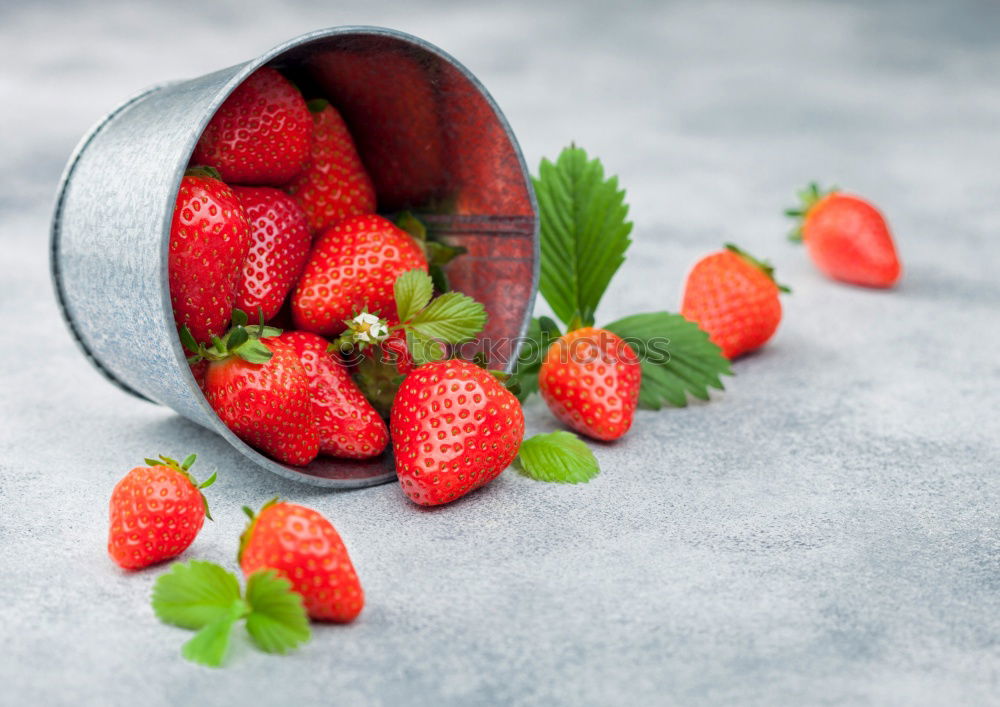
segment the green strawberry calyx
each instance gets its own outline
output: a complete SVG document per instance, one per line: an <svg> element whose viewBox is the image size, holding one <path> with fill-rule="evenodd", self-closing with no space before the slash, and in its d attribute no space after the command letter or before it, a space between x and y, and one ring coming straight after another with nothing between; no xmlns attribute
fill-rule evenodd
<svg viewBox="0 0 1000 707"><path fill-rule="evenodd" d="M327 108L330 104L328 100L324 98L315 98L305 102L311 114L318 114Z"/></svg>
<svg viewBox="0 0 1000 707"><path fill-rule="evenodd" d="M785 215L795 220L795 226L789 234L788 239L794 242L803 242L803 225L811 209L820 201L831 194L839 191L838 187L834 186L829 189L821 189L817 182L811 182L808 186L797 193L800 201L800 205L784 210Z"/></svg>
<svg viewBox="0 0 1000 707"><path fill-rule="evenodd" d="M207 500L201 490L210 486L217 480L217 473L213 472L205 481L199 483L189 471L198 457L194 454L190 454L181 461L162 455L157 458L144 458L145 463L152 467L166 467L182 475L198 491L203 503L206 518L212 520Z"/></svg>
<svg viewBox="0 0 1000 707"><path fill-rule="evenodd" d="M185 171L184 176L189 177L199 177L215 179L215 180L222 181L221 173L214 167L206 165L198 165L189 168Z"/></svg>
<svg viewBox="0 0 1000 707"><path fill-rule="evenodd" d="M269 507L276 505L279 501L279 497L276 496L262 505L259 511L255 513L249 506L243 506L242 510L249 517L249 522L241 535L237 557L237 562L241 563L245 548L251 537L255 528L260 514Z"/></svg>
<svg viewBox="0 0 1000 707"><path fill-rule="evenodd" d="M235 309L232 316L232 328L222 337L212 336L212 345L208 347L196 341L188 328L184 325L179 332L181 341L186 349L195 353L187 358L188 362L193 365L203 360L212 361L222 361L236 356L252 364L263 364L270 360L273 352L263 343L263 339L278 336L282 333L281 329L264 325L263 312L258 308L258 325L248 325L248 315L241 310Z"/></svg>
<svg viewBox="0 0 1000 707"><path fill-rule="evenodd" d="M444 293L450 291L450 286L444 267L457 257L468 252L465 247L450 244L443 241L434 233L429 231L424 223L410 211L403 211L396 215L394 221L397 226L410 235L423 251L428 264L428 273L432 280L434 289L439 293Z"/></svg>
<svg viewBox="0 0 1000 707"><path fill-rule="evenodd" d="M789 287L777 282L774 276L774 267L768 260L759 260L737 246L731 243L726 243L725 248L765 274L777 287L782 293L792 293Z"/></svg>

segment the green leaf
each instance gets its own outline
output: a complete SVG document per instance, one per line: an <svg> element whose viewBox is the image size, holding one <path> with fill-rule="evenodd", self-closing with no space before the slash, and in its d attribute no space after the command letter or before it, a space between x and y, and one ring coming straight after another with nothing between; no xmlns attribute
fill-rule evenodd
<svg viewBox="0 0 1000 707"><path fill-rule="evenodd" d="M453 246L437 241L426 241L424 248L429 266L442 266L446 265L459 256L468 252L466 248L462 246Z"/></svg>
<svg viewBox="0 0 1000 707"><path fill-rule="evenodd" d="M457 292L448 292L435 299L424 309L411 319L408 328L425 339L439 339L452 344L456 344L474 338L484 327L487 316L483 305L470 297Z"/></svg>
<svg viewBox="0 0 1000 707"><path fill-rule="evenodd" d="M587 444L570 432L559 430L551 433L537 435L523 441L514 465L524 475L539 481L563 483L585 483L599 474L599 467L596 459Z"/></svg>
<svg viewBox="0 0 1000 707"><path fill-rule="evenodd" d="M430 275L420 269L413 269L398 276L394 284L394 291L398 322L406 322L429 303L433 294L433 283Z"/></svg>
<svg viewBox="0 0 1000 707"><path fill-rule="evenodd" d="M235 603L240 600L240 586L235 576L218 565L208 562L193 560L174 564L168 572L160 576L155 583L152 598L153 611L161 621L188 629L199 629L230 613Z"/></svg>
<svg viewBox="0 0 1000 707"><path fill-rule="evenodd" d="M260 649L270 653L285 653L310 639L309 621L300 595L292 590L292 584L272 570L265 570L252 573L247 581L246 596L251 609L246 622L247 631L254 642Z"/></svg>
<svg viewBox="0 0 1000 707"><path fill-rule="evenodd" d="M606 179L599 159L590 160L583 149L572 146L563 150L555 164L543 158L534 184L540 209L541 235L540 291L559 319L568 324L576 318L584 325L593 324L593 315L613 275L624 261L624 254L630 244L629 235L633 224L626 220L628 211L624 190L619 189L616 176Z"/></svg>
<svg viewBox="0 0 1000 707"><path fill-rule="evenodd" d="M434 288L438 293L444 293L450 290L450 283L443 267L433 264L429 266L428 272L433 282Z"/></svg>
<svg viewBox="0 0 1000 707"><path fill-rule="evenodd" d="M620 319L603 327L624 339L635 351L641 361L642 375L639 403L642 408L659 409L665 404L681 407L686 406L689 395L702 400L709 400L709 388L724 390L721 375L732 375L730 363L702 329L680 315L662 311L634 315Z"/></svg>
<svg viewBox="0 0 1000 707"><path fill-rule="evenodd" d="M538 390L538 376L543 358L552 341L561 336L558 326L551 318L543 316L539 318L534 318L530 321L525 340L520 348L513 375L514 382L511 389L522 403Z"/></svg>
<svg viewBox="0 0 1000 707"><path fill-rule="evenodd" d="M418 366L423 364L442 360L446 356L443 347L438 341L431 339L426 339L417 332L412 330L406 332L407 347L414 362Z"/></svg>
<svg viewBox="0 0 1000 707"><path fill-rule="evenodd" d="M398 227L406 232L421 244L425 243L427 239L427 230L425 225L410 211L403 211L397 215L395 222Z"/></svg>
<svg viewBox="0 0 1000 707"><path fill-rule="evenodd" d="M235 607L233 610L208 624L198 631L193 637L182 646L182 655L187 659L211 667L217 667L221 665L229 644L229 639L232 627L239 619L241 615Z"/></svg>

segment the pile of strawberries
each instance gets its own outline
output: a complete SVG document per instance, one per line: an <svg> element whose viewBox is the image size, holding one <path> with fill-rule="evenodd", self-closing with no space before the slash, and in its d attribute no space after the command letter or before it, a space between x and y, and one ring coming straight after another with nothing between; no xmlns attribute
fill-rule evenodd
<svg viewBox="0 0 1000 707"><path fill-rule="evenodd" d="M376 193L343 118L325 99L306 100L275 68L261 68L236 89L207 125L180 186L170 234L169 283L175 320L195 378L217 415L239 438L280 462L301 467L321 455L351 459L376 458L392 441L397 474L406 497L423 506L450 502L490 482L515 460L520 471L538 480L580 483L598 474L597 461L584 443L564 430L524 440L524 415L513 387L523 399L537 389L556 418L594 440L613 441L628 433L638 406L685 405L687 394L706 399L732 359L765 345L783 315L772 267L732 245L701 259L688 274L679 314L646 312L595 327L595 309L630 242L624 191L577 147L566 148L555 166L545 160L535 185L542 207L541 292L566 330L547 317L533 318L529 332L539 360L519 360L511 377L450 355L451 346L476 337L486 320L482 305L447 287L447 278L431 271L462 251L431 240L414 216L402 213L395 223L376 213ZM273 500L251 516L237 555L247 583L244 598L236 578L212 563L190 561L159 577L153 607L163 621L200 631L184 648L185 657L210 665L221 664L232 624L241 619L260 649L281 654L309 638L307 619L351 622L362 610L365 596L345 546L331 523L314 510ZM180 462L163 456L129 472L114 489L110 505L109 554L123 569L138 569L175 557L188 549L210 515L202 492L216 477L199 484L190 473L193 454ZM812 186L800 194L804 205L787 213L800 221L792 239L804 240L817 267L834 279L871 287L891 287L901 271L890 232L878 211L865 200ZM670 341L670 356L657 359L655 342Z"/></svg>
<svg viewBox="0 0 1000 707"><path fill-rule="evenodd" d="M219 418L243 441L284 464L305 466L320 454L362 460L380 455L390 442L389 426L356 383L360 375L368 391L389 380L389 397L379 410L393 409L392 428L398 471L409 497L420 503L444 503L492 479L513 461L524 431L520 405L495 376L467 361L429 361L415 374L406 322L397 319L399 277L416 270L428 281L429 260L422 241L376 213L376 194L343 118L325 99L305 100L297 88L272 67L256 71L230 95L205 128L179 190L170 235L169 280L174 316L195 377ZM448 414L432 421L429 413L443 410ZM460 463L453 458L460 447L465 451Z"/></svg>

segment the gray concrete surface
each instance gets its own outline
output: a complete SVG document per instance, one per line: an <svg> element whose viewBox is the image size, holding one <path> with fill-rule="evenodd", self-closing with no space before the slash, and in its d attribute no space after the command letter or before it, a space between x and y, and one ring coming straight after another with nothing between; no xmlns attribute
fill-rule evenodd
<svg viewBox="0 0 1000 707"><path fill-rule="evenodd" d="M58 3L5 3L0 14L0 161L0 351L0 704L236 704L453 705L494 704L988 704L1000 695L1000 363L1000 202L1000 13L996 4L780 2L600 3L357 3ZM76 140L107 108L147 84L227 66L312 27L346 23L382 24L422 35L459 57L486 82L510 118L532 165L573 139L602 157L630 191L636 246L604 303L603 317L676 306L683 274L696 257L729 239L775 261L780 277L796 289L771 347L736 364L737 375L711 404L640 415L627 440L597 448L604 474L585 487L548 486L507 472L483 491L438 511L417 510L392 486L336 494L287 483L254 468L214 435L109 386L80 356L58 318L46 271L47 218L58 174ZM348 542L368 594L367 610L351 627L316 627L314 642L291 657L267 657L237 641L227 668L216 672L184 662L178 649L189 633L157 623L147 599L159 569L126 576L104 554L107 497L114 482L145 454L193 451L221 478L210 494L216 516L186 555L233 565L242 506L278 495L316 507L331 518ZM825 281L784 238L782 210L795 188L816 177L871 195L891 218L905 262L905 280L893 294L848 288ZM526 409L532 432L554 426L537 399Z"/></svg>

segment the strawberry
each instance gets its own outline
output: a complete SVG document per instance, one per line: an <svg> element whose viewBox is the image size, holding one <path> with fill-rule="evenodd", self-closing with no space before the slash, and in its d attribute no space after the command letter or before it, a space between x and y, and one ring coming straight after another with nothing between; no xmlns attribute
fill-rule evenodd
<svg viewBox="0 0 1000 707"><path fill-rule="evenodd" d="M412 269L427 270L427 261L419 245L405 232L383 217L376 215L358 215L346 219L321 233L315 244L292 298L292 314L296 328L324 335L336 335L346 330L345 320L364 309L384 315L395 311L393 285L399 274Z"/></svg>
<svg viewBox="0 0 1000 707"><path fill-rule="evenodd" d="M312 55L310 65L311 77L343 114L374 184L381 210L387 212L426 207L430 202L450 197L455 185L446 163L446 127L441 114L443 91L448 90L440 81L439 62L426 60L407 48L399 49L383 45L365 48L345 46Z"/></svg>
<svg viewBox="0 0 1000 707"><path fill-rule="evenodd" d="M798 226L791 236L793 241L804 241L815 265L830 278L853 284L876 288L889 288L897 282L901 274L901 267L889 228L880 212L869 202L859 197L845 194L835 189L823 193L814 182L800 194L803 204L801 208L787 210L785 214L798 220Z"/></svg>
<svg viewBox="0 0 1000 707"><path fill-rule="evenodd" d="M307 215L310 227L318 232L349 216L375 212L376 196L372 182L365 169L343 118L325 99L317 99L308 103L314 122L312 147L304 170L285 187Z"/></svg>
<svg viewBox="0 0 1000 707"><path fill-rule="evenodd" d="M208 123L194 151L191 162L214 166L228 183L281 186L299 173L308 157L312 137L313 121L305 101L297 89L274 68L263 67L250 76L232 92Z"/></svg>
<svg viewBox="0 0 1000 707"><path fill-rule="evenodd" d="M201 491L217 479L214 473L199 485L189 472L197 456L191 455L181 462L162 456L158 459L146 459L147 466L134 468L115 485L110 501L110 524L108 550L111 558L124 569L139 569L177 556L190 546L202 527L206 517L211 519L206 500Z"/></svg>
<svg viewBox="0 0 1000 707"><path fill-rule="evenodd" d="M312 391L309 379L294 348L278 338L282 331L264 325L245 327L248 318L240 309L233 313L234 325L224 338L216 340L211 348L200 346L197 354L188 360L193 364L204 358L210 361L204 377L203 390L206 398L222 421L242 440L283 463L298 466L306 465L318 455L320 442L319 434L313 415Z"/></svg>
<svg viewBox="0 0 1000 707"><path fill-rule="evenodd" d="M455 359L424 364L408 375L400 387L392 406L390 424L398 476L404 493L415 503L428 506L450 502L492 481L511 463L517 454L524 432L524 417L519 402L491 373L471 363Z"/></svg>
<svg viewBox="0 0 1000 707"><path fill-rule="evenodd" d="M168 278L174 316L178 327L186 326L197 342L207 342L225 332L228 326L239 286L242 266L250 245L250 228L240 203L233 191L220 180L214 170L191 169L182 179L171 224L168 259Z"/></svg>
<svg viewBox="0 0 1000 707"><path fill-rule="evenodd" d="M635 351L621 338L607 330L590 327L585 327L568 332L555 341L547 351L539 372L539 391L555 416L571 428L596 439L608 441L622 437L631 427L638 401L641 381L641 366Z"/></svg>
<svg viewBox="0 0 1000 707"><path fill-rule="evenodd" d="M310 382L313 404L313 415L318 427L321 453L337 457L362 459L376 456L382 453L389 441L387 426L351 379L346 368L328 352L328 342L317 334L293 331L282 333L278 340L289 345L299 358Z"/></svg>
<svg viewBox="0 0 1000 707"><path fill-rule="evenodd" d="M707 256L699 261L688 275L684 290L681 314L707 332L712 342L719 346L724 356L730 359L763 346L775 332L781 319L782 309L779 299L779 292L789 292L789 289L774 282L773 268L765 261L758 261L732 244L727 244L725 250Z"/></svg>
<svg viewBox="0 0 1000 707"><path fill-rule="evenodd" d="M311 240L311 235L305 215L296 203L280 190L264 187L234 187L234 191L242 206L250 225L251 243L243 268L240 288L237 295L236 306L244 311L257 311L258 307L262 309L266 320L270 320L278 313L285 298L297 280L307 259Z"/></svg>
<svg viewBox="0 0 1000 707"><path fill-rule="evenodd" d="M301 595L309 616L316 620L350 623L358 616L364 605L364 595L357 575L343 541L331 523L317 511L298 505L275 500L265 505L256 516L249 508L243 508L251 520L242 536L238 560L246 577L260 569L272 569L292 583L292 589Z"/></svg>

